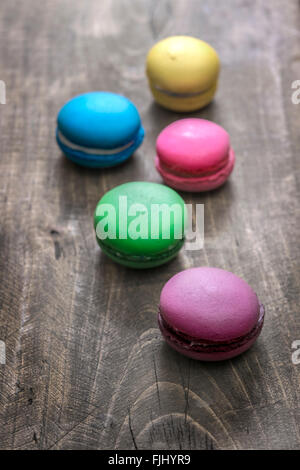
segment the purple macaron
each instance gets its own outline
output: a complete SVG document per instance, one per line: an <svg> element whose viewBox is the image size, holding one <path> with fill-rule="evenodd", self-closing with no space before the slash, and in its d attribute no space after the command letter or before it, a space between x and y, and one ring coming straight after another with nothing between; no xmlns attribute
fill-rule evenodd
<svg viewBox="0 0 300 470"><path fill-rule="evenodd" d="M205 361L216 361L228 359L238 355L250 348L260 334L264 319L264 307L259 301L256 294L246 282L232 273L221 269L209 267L201 267L184 270L172 277L164 286L161 293L158 317L159 326L165 339L170 346L179 352L192 358Z"/></svg>

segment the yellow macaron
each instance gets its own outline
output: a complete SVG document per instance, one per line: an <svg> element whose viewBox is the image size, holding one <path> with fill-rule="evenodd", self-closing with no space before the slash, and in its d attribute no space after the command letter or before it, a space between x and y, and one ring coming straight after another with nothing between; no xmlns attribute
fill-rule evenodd
<svg viewBox="0 0 300 470"><path fill-rule="evenodd" d="M171 36L159 42L152 47L147 56L146 67L146 72L149 82L150 88L155 99L158 103L164 107L175 111L186 112L197 110L207 105L213 98L216 91L220 67L220 63L218 55L214 49L207 43L194 37L186 36Z"/></svg>

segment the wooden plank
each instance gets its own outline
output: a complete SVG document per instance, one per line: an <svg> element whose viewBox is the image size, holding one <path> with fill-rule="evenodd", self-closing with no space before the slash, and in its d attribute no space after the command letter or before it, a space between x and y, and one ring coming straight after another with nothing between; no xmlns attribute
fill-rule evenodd
<svg viewBox="0 0 300 470"><path fill-rule="evenodd" d="M93 0L39 1L2 0L0 15L0 79L6 83L7 103L0 106L0 243L0 340L6 341L7 365L0 365L0 449L248 449L300 449L300 365L292 364L292 342L300 338L299 301L299 198L300 106L291 103L291 83L300 77L299 3L295 0L283 4L278 0L236 0L200 2L195 0ZM163 37L177 33L194 35L210 42L219 52L222 62L220 87L214 104L193 115L217 121L229 131L237 157L236 167L229 183L211 194L184 196L188 202L205 203L205 249L198 252L184 252L168 265L141 273L115 265L103 256L96 244L92 227L92 216L96 203L105 191L123 182L134 180L161 181L153 166L156 136L164 126L182 116L162 109L154 104L148 90L144 70L145 55L153 43ZM160 291L164 283L179 270L197 265L210 265L232 270L251 284L265 304L267 315L262 337L250 351L231 361L215 364L199 363L180 356L165 345L157 328L156 315ZM138 105L147 132L146 141L130 162L115 169L96 171L78 168L60 154L54 139L56 113L63 103L76 94L97 89L124 93Z"/></svg>

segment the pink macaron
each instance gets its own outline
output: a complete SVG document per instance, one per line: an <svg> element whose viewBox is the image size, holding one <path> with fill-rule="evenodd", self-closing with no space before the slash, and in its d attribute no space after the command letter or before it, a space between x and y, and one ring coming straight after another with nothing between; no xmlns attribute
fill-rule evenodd
<svg viewBox="0 0 300 470"><path fill-rule="evenodd" d="M170 346L179 352L189 357L204 361L218 361L228 359L238 355L250 348L260 334L264 319L264 307L259 301L256 294L246 282L232 273L221 269L209 267L202 267L188 269L173 276L164 286L161 293L158 317L159 326L165 339Z"/></svg>
<svg viewBox="0 0 300 470"><path fill-rule="evenodd" d="M189 118L176 121L165 128L158 137L156 145L156 155L155 166L167 185L179 190L193 192L198 192L211 190L220 186L226 181L233 169L235 161L235 157L234 152L230 145L230 141L228 133L220 126L210 121L196 118Z"/></svg>

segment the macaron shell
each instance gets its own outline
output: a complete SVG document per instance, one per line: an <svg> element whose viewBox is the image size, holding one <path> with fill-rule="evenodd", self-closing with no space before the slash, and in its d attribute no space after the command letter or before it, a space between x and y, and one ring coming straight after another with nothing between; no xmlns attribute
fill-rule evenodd
<svg viewBox="0 0 300 470"><path fill-rule="evenodd" d="M164 319L174 330L196 339L216 342L229 341L246 335L254 328L258 321L260 312L260 306L256 294L246 282L232 273L216 268L202 267L204 268L194 268L183 271L172 277L163 288L160 299L160 312Z"/></svg>
<svg viewBox="0 0 300 470"><path fill-rule="evenodd" d="M195 118L188 118L175 121L164 129L159 135L156 144L157 155L163 164L178 171L196 175L200 172L210 172L220 168L228 157L230 142L228 133L220 126L208 120Z"/></svg>
<svg viewBox="0 0 300 470"><path fill-rule="evenodd" d="M199 39L188 36L174 36L165 39L155 44L149 52L147 57L146 70L149 79L152 84L169 91L179 93L207 92L216 82L218 77L220 65L218 56L215 50L207 43Z"/></svg>
<svg viewBox="0 0 300 470"><path fill-rule="evenodd" d="M204 176L194 177L189 177L176 175L169 171L164 167L162 167L160 161L158 157L156 157L155 162L155 166L157 170L160 174L167 185L175 189L180 191L191 192L203 192L213 190L219 187L225 183L230 175L234 167L235 161L235 155L233 149L229 149L229 157L226 165L221 169L212 174Z"/></svg>
<svg viewBox="0 0 300 470"><path fill-rule="evenodd" d="M144 263L148 264L150 260L160 265L175 256L183 244L184 230L184 214L185 208L183 199L174 191L166 186L159 184L147 182L131 182L119 186L107 192L100 200L95 211L94 220L94 225L100 232L96 232L98 242L100 246L105 248L108 255L116 256L116 261L128 265L127 261L133 262ZM157 230L157 237L153 236L153 231L151 213L153 205L160 205L160 203L170 207L176 204L180 210L171 218L168 226L170 230L167 237L164 236L162 218L157 226L153 228ZM100 210L109 207L114 207L116 216L116 231L115 238L101 238L103 230L98 224L103 220L103 214ZM129 233L131 223L145 214L140 223L145 223L146 233L144 238L132 239ZM124 224L125 236L121 236L121 224ZM137 211L134 215L130 212L133 207L137 207ZM143 205L147 212L141 209L137 204ZM120 206L120 197L125 205Z"/></svg>
<svg viewBox="0 0 300 470"><path fill-rule="evenodd" d="M121 146L131 141L137 134L141 126L141 122L139 114L135 106L130 100L123 96L117 94L106 92L92 92L77 96L65 104L61 109L58 115L57 122L59 131L63 134L63 136L75 144L91 148L113 149Z"/></svg>

